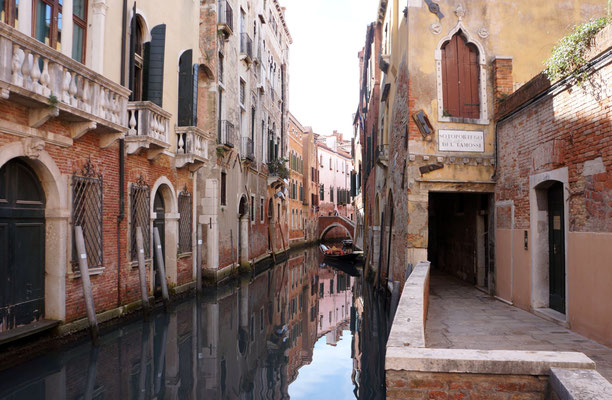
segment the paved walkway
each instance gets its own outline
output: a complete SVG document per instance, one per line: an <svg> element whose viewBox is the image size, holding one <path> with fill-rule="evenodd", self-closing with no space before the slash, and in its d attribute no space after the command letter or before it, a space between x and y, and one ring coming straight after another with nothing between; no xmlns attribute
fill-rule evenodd
<svg viewBox="0 0 612 400"><path fill-rule="evenodd" d="M571 351L583 352L595 362L599 373L612 382L612 348L600 344L562 327L523 310L506 304L451 276L432 273L430 284L429 307L426 328L426 346L433 348L455 348L493 350L526 350Z"/></svg>

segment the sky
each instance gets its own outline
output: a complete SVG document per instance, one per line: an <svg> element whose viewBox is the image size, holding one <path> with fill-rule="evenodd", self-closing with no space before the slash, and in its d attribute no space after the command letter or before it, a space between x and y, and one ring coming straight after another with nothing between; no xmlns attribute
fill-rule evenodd
<svg viewBox="0 0 612 400"><path fill-rule="evenodd" d="M353 393L354 388L351 378L353 363L351 356L351 331L345 330L341 339L336 346L327 345L325 335L318 339L314 346L312 363L299 369L297 378L287 389L292 400L309 399L309 400L321 398L339 400L355 400Z"/></svg>
<svg viewBox="0 0 612 400"><path fill-rule="evenodd" d="M316 133L327 135L336 130L343 133L345 138L352 136L352 116L356 111L359 93L359 62L357 56L365 42L367 25L375 20L379 0L280 0L281 5L286 7L286 21L293 40L290 50L289 71L289 110L303 126L312 126Z"/></svg>

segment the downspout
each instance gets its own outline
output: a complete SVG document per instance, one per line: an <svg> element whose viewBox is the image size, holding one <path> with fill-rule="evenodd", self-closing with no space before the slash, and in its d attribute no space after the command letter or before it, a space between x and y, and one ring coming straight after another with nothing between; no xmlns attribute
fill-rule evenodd
<svg viewBox="0 0 612 400"><path fill-rule="evenodd" d="M117 306L121 306L121 232L121 224L125 217L125 192L124 188L125 182L125 141L123 137L119 141L118 159L119 157L119 214L117 218L117 275ZM126 44L127 9L127 0L123 0L122 32L121 39L121 71L120 82L122 86L125 86Z"/></svg>

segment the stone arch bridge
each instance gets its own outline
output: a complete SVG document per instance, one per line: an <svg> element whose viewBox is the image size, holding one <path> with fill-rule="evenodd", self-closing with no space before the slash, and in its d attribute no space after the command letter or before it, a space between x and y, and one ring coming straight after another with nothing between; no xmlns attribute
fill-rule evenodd
<svg viewBox="0 0 612 400"><path fill-rule="evenodd" d="M318 221L318 229L317 233L319 240L322 240L328 232L332 229L336 227L340 227L344 229L352 241L354 235L355 227L355 223L349 219L345 217L339 216L319 216Z"/></svg>

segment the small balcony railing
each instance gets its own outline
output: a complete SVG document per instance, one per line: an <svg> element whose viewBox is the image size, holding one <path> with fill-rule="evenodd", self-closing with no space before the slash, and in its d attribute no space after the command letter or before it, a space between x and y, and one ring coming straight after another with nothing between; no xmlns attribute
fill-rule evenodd
<svg viewBox="0 0 612 400"><path fill-rule="evenodd" d="M4 23L0 23L0 98L9 99L30 108L29 126L38 128L51 118L56 118L70 125L71 137L76 140L90 130L100 134L110 134L103 142L109 145L108 138L116 139L126 130L128 123L126 108L129 94L129 90L90 69L69 57L29 36L24 34Z"/></svg>
<svg viewBox="0 0 612 400"><path fill-rule="evenodd" d="M233 32L233 11L227 0L218 0L218 30L225 34L226 37L229 37Z"/></svg>
<svg viewBox="0 0 612 400"><path fill-rule="evenodd" d="M170 128L169 125L171 114L155 104L149 101L139 101L137 102L130 102L127 107L129 114L129 128L126 137L126 149L128 154L137 154L143 149L147 149L149 159L155 159L162 151L170 146L169 139Z"/></svg>
<svg viewBox="0 0 612 400"><path fill-rule="evenodd" d="M250 138L246 137L242 137L241 150L241 154L243 159L245 159L253 161L255 160L254 151L253 140Z"/></svg>
<svg viewBox="0 0 612 400"><path fill-rule="evenodd" d="M208 140L204 131L196 127L190 126L185 127L176 127L177 143L176 167L181 168L187 166L193 171L198 169L208 158Z"/></svg>
<svg viewBox="0 0 612 400"><path fill-rule="evenodd" d="M226 120L221 120L219 126L218 142L223 145L232 148L234 147L234 125L230 122Z"/></svg>
<svg viewBox="0 0 612 400"><path fill-rule="evenodd" d="M249 63L252 62L253 56L253 44L252 40L246 31L240 34L240 52L243 59Z"/></svg>
<svg viewBox="0 0 612 400"><path fill-rule="evenodd" d="M376 162L380 162L379 161L384 163L388 162L389 158L389 145L387 144L377 145L375 152L375 158Z"/></svg>

